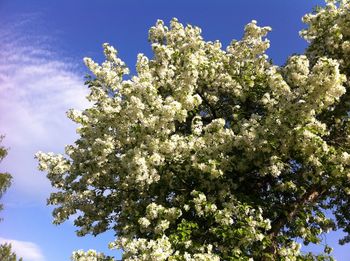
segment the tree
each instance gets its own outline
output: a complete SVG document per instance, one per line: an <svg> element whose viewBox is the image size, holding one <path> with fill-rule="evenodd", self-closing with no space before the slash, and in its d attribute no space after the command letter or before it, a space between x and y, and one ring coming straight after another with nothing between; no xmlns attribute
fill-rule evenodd
<svg viewBox="0 0 350 261"><path fill-rule="evenodd" d="M5 261L17 261L17 257L15 253L12 252L12 249L11 244L4 243L6 244L0 244L0 260ZM18 261L23 261L23 259L21 258L19 258Z"/></svg>
<svg viewBox="0 0 350 261"><path fill-rule="evenodd" d="M13 253L11 247L12 249L11 244L10 244L4 243L6 244L0 244L0 260L3 261L17 261L17 257L15 253ZM6 191L11 184L11 181L12 177L10 174L6 173L0 173L0 199L5 191ZM7 154L7 150L2 146L0 146L0 162L5 158ZM0 210L4 209L2 204L0 204L0 205ZM0 143L2 142L3 136L0 136ZM18 261L24 261L20 257Z"/></svg>
<svg viewBox="0 0 350 261"><path fill-rule="evenodd" d="M6 173L0 173L0 199L5 191L6 191L11 184L11 180L12 178L10 174ZM7 154L7 150L2 146L0 146L0 162L5 158ZM0 204L0 212L3 208L3 206L4 205ZM0 143L2 142L3 136L0 136Z"/></svg>
<svg viewBox="0 0 350 261"><path fill-rule="evenodd" d="M328 1L325 7L316 8L313 13L305 15L303 20L309 27L300 33L310 44L305 54L291 56L283 67L274 65L264 52L270 46L266 36L271 28L257 26L256 20L249 23L241 40L233 41L224 51L219 41L207 42L202 39L200 28L189 25L184 26L173 18L168 29L161 20L148 32L154 55L150 60L141 53L137 60L137 74L129 80L122 79L129 72L125 65L116 55L116 49L104 43L105 62L100 65L87 57L84 61L93 74L86 82L90 89L88 99L93 105L83 111L70 110L67 116L80 125L77 131L80 137L74 144L66 147L66 156L39 152L37 156L40 170L47 171L52 184L58 191L51 194L48 203L57 206L53 213L55 223L60 224L76 213L75 225L79 228L78 235L97 234L112 228L118 237L109 247L124 249L123 260L315 260L316 255L301 252L298 239L305 243L322 244L322 236L331 230L343 229L346 235L339 243L343 244L350 241L350 167L350 101L349 82L350 62L347 58L350 52L350 1ZM332 260L330 246L325 245L325 252L318 260ZM326 211L333 211L334 217L326 215Z"/></svg>

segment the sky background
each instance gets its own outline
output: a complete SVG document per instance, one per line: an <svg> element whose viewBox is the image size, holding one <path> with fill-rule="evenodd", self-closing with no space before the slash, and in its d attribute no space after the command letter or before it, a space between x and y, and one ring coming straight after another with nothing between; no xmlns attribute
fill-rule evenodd
<svg viewBox="0 0 350 261"><path fill-rule="evenodd" d="M282 65L288 56L295 53L302 53L308 44L298 36L298 31L305 27L301 22L302 15L312 10L315 5L323 5L323 1L315 0L310 1L300 0L287 1L275 0L180 0L176 1L144 0L0 0L0 133L5 134L4 145L9 148L9 155L0 165L0 171L7 171L13 175L13 184L2 199L6 209L0 215L4 220L0 224L0 242L4 241L12 243L17 253L27 261L68 261L72 251L79 249L87 250L92 248L120 258L120 251L108 251L107 244L115 238L111 231L96 237L87 236L79 239L75 234L75 228L71 220L59 226L52 225L51 207L46 205L46 199L52 190L45 174L38 171L34 155L37 151L63 153L64 145L73 143L76 138L75 130L76 126L66 118L65 113L69 108L79 109L88 106L86 99L87 89L84 85L84 76L87 72L82 61L83 57L91 57L97 61L103 61L102 45L105 41L117 48L120 56L127 64L133 74L137 53L144 53L151 58L151 49L147 40L148 30L160 18L168 24L171 18L176 17L183 23L196 25L202 28L203 36L206 40L220 40L225 48L232 39L241 39L244 25L254 19L258 21L258 25L271 26L273 30L268 37L272 42L268 54L276 64ZM349 246L336 246L336 241L342 233L338 232L327 236L327 242L335 245L335 255L338 260L350 260ZM314 252L320 249L310 247Z"/></svg>

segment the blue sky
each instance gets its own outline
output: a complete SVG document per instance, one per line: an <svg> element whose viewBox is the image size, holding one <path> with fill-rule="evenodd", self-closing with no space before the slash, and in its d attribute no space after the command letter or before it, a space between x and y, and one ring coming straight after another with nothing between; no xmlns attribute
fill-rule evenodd
<svg viewBox="0 0 350 261"><path fill-rule="evenodd" d="M120 257L120 253L107 251L107 243L113 240L113 233L109 232L95 238L90 236L78 238L71 220L60 226L52 226L51 207L46 206L46 199L51 191L51 187L44 174L37 171L34 153L39 150L59 153L63 151L64 145L72 143L76 138L74 125L66 118L65 113L69 108L83 108L88 105L85 100L86 90L83 84L83 77L87 71L82 62L82 58L88 56L102 62L102 43L108 42L117 48L120 56L128 65L133 73L137 54L141 52L151 56L150 47L147 40L148 29L159 19L169 22L171 18L176 17L183 23L189 23L201 27L206 40L220 40L225 47L232 39L241 39L244 25L254 19L261 25L271 26L273 30L269 35L271 46L268 53L275 63L282 65L290 54L302 52L308 44L298 36L298 31L304 27L300 17L317 4L324 4L318 0L307 1L303 0L284 1L278 0L215 0L180 0L176 1L144 0L73 0L0 0L0 133L6 134L5 145L10 148L9 155L0 165L0 169L10 172L14 177L13 185L2 199L6 208L0 215L5 219L0 224L0 241L10 241L21 255L28 261L58 261L69 260L72 250L93 248ZM335 254L338 260L349 260L350 256L347 246L335 247ZM328 243L335 241L339 233L327 236Z"/></svg>

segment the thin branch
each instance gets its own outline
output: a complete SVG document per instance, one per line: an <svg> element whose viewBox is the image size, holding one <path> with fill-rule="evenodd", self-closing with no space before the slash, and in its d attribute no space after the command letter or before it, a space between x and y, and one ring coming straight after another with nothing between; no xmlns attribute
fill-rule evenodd
<svg viewBox="0 0 350 261"><path fill-rule="evenodd" d="M197 91L196 93L199 95L204 102L206 106L207 105L209 107L210 111L214 118L218 118L214 108L205 97L204 95Z"/></svg>

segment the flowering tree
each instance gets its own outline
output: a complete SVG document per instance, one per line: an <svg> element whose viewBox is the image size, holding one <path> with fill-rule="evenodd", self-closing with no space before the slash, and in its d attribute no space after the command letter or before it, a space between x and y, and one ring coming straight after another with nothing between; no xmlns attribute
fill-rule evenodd
<svg viewBox="0 0 350 261"><path fill-rule="evenodd" d="M161 20L148 32L154 55L150 60L141 53L137 60L137 74L129 80L122 79L128 70L113 47L104 43L105 62L100 65L87 57L84 61L93 74L87 81L90 91L88 98L93 105L83 111L69 110L68 117L79 124L78 133L80 137L74 144L66 147L66 156L38 152L39 169L49 172L48 177L58 191L51 194L48 203L57 206L53 213L55 223L62 223L74 214L79 214L75 221L80 236L90 233L96 235L109 229L116 231L117 239L109 247L124 249L123 260L314 260L314 254L301 252L297 240L319 244L323 234L331 230L343 229L346 234L340 243L350 242L350 171L350 121L349 117L350 101L349 82L350 58L350 0L328 1L326 6L304 16L303 20L309 27L300 33L310 44L305 54L291 56L283 67L273 65L265 53L270 44L266 37L270 27L259 27L254 20L246 26L243 39L231 43L224 51L219 41L207 42L202 39L200 29L189 25L184 26L173 18L168 29ZM321 260L332 259L329 255L332 249L326 245ZM325 215L326 210L333 211L334 217Z"/></svg>

